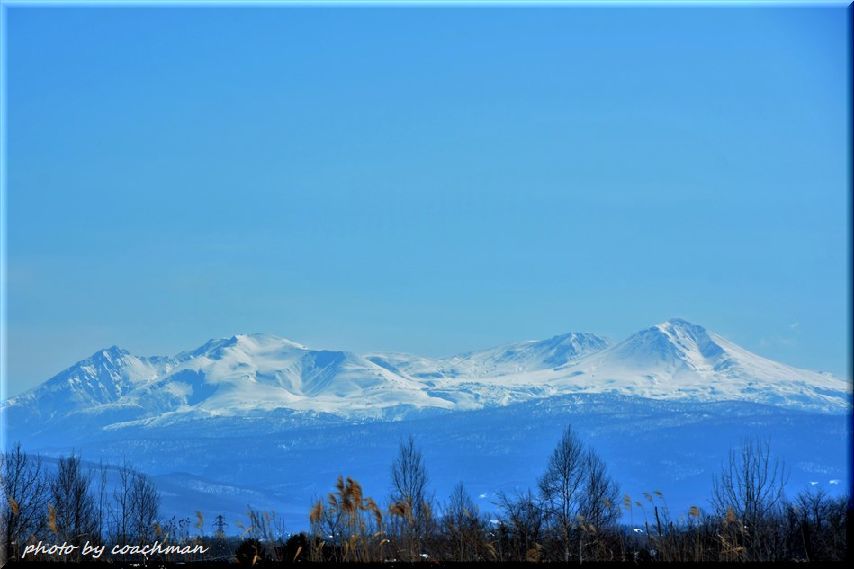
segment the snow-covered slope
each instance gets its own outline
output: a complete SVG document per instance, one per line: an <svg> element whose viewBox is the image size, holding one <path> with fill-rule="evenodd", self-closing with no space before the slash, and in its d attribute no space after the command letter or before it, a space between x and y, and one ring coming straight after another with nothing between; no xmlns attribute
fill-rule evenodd
<svg viewBox="0 0 854 569"><path fill-rule="evenodd" d="M97 352L87 359L80 361L46 381L40 386L4 403L3 408L17 408L26 411L33 419L48 421L69 412L113 404L122 400L169 373L176 363L172 358L152 357L137 357L122 349L114 346Z"/></svg>
<svg viewBox="0 0 854 569"><path fill-rule="evenodd" d="M140 423L158 423L179 420L186 414L198 418L272 411L281 408L299 411L380 417L389 409L450 408L451 402L430 396L416 380L395 374L356 354L342 351L311 350L297 343L270 335L252 334L210 341L199 348L168 358L139 358L117 348L102 351L62 372L36 389L8 401L3 410L11 417L32 424L33 428L46 428L51 420L73 417L108 429Z"/></svg>
<svg viewBox="0 0 854 569"><path fill-rule="evenodd" d="M100 429L119 429L134 425L155 425L198 418L268 413L277 410L329 414L356 419L394 419L410 413L476 409L568 394L606 394L689 401L748 401L823 412L845 412L850 408L851 394L847 382L829 375L796 369L753 354L701 327L677 318L642 331L615 345L593 334L570 333L542 341L518 343L442 359L432 359L400 354L371 354L365 357L347 351L313 350L291 341L262 333L209 341L198 349L167 357L140 358L115 347L101 351L65 370L32 391L7 401L1 411L17 425L48 431L58 424L83 425Z"/></svg>
<svg viewBox="0 0 854 569"><path fill-rule="evenodd" d="M490 349L465 353L448 358L432 359L407 354L391 353L368 354L368 359L396 373L422 379L455 378L476 379L518 374L532 371L556 368L595 352L606 348L609 344L607 340L594 334L572 332L540 341L531 341L500 346Z"/></svg>
<svg viewBox="0 0 854 569"><path fill-rule="evenodd" d="M434 407L449 408L449 403L430 397L413 378L395 374L354 353L342 351L312 350L294 342L268 335L254 334L235 336L226 340L212 341L193 353L180 355L181 362L170 375L156 385L147 386L150 391L166 390L174 396L176 409L182 411L192 409L215 415L246 411L268 410L278 408L333 413L340 410L345 401L347 411L370 413L374 410L393 406Z"/></svg>

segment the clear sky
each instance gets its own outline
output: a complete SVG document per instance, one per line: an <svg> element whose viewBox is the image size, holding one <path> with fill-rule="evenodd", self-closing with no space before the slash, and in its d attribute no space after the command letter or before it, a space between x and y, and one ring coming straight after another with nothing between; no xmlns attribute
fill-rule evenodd
<svg viewBox="0 0 854 569"><path fill-rule="evenodd" d="M440 355L573 331L595 331L617 339L674 316L704 325L758 353L794 365L847 375L847 19L845 8L218 8L10 8L7 13L8 267L8 395L19 393L100 348L117 344L141 355L170 354L234 332L270 332L316 347L400 351Z"/></svg>

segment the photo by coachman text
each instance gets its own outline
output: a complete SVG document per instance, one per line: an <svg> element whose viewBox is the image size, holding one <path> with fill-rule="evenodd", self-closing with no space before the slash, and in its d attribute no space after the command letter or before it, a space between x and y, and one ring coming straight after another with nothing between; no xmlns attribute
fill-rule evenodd
<svg viewBox="0 0 854 569"><path fill-rule="evenodd" d="M179 554L184 555L206 553L209 548L198 545L192 546L166 545L156 540L153 544L139 545L124 545L120 544L114 545L110 551L111 555L141 555L146 557L154 555ZM43 544L40 540L38 544L26 546L21 559L31 556L45 555L52 556L67 556L79 551L84 556L90 556L95 559L100 558L107 546L90 546L88 542L82 546L71 545L66 542L59 544Z"/></svg>

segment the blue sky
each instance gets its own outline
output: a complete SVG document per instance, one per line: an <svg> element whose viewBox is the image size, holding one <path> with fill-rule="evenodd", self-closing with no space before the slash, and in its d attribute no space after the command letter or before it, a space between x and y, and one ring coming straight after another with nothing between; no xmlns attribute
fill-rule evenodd
<svg viewBox="0 0 854 569"><path fill-rule="evenodd" d="M267 331L318 347L445 354L575 330L600 332L618 338L676 315L704 325L756 352L795 365L847 375L847 73L845 8L334 8L184 9L7 7L8 273L8 395L16 394L102 347L117 344L139 354L172 353L239 332Z"/></svg>

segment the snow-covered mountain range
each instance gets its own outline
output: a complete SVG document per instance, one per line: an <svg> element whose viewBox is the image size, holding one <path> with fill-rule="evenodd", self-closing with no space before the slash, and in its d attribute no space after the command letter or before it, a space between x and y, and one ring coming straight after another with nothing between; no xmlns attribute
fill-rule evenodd
<svg viewBox="0 0 854 569"><path fill-rule="evenodd" d="M850 408L851 392L848 382L828 374L797 369L753 354L705 328L677 318L641 331L616 344L590 333L568 333L545 340L517 343L441 359L434 359L397 353L356 354L348 351L317 350L271 335L253 334L209 341L197 349L166 357L139 357L115 346L101 351L63 371L36 388L5 403L4 411L37 428L49 428L53 421L75 416L97 422L101 428L120 428L132 424L153 424L192 416L197 418L237 415L281 409L356 418L394 418L410 412L430 410L471 410L553 396L576 394L609 394L671 400L704 401L744 401L826 412L845 412Z"/></svg>
<svg viewBox="0 0 854 569"><path fill-rule="evenodd" d="M672 507L683 508L708 494L711 475L730 449L746 436L765 437L793 468L791 483L796 490L815 481L836 492L847 475L846 444L852 393L848 382L828 374L797 369L758 356L697 325L675 318L614 342L590 333L572 333L443 358L429 358L397 353L356 354L348 351L316 350L272 335L253 334L209 341L197 349L166 357L139 357L115 346L98 352L0 407L7 438L50 457L76 450L88 459L116 463L126 460L154 476L164 496L164 510L178 516L202 509L206 515L241 515L246 505L284 511L292 525L304 524L307 504L342 472L350 474L380 493L387 484L388 466L400 438L413 433L425 450L435 490L441 498L461 479L482 497L482 507L489 510L496 491L522 489L534 482L563 426L571 424L600 451L628 493L663 488Z"/></svg>

